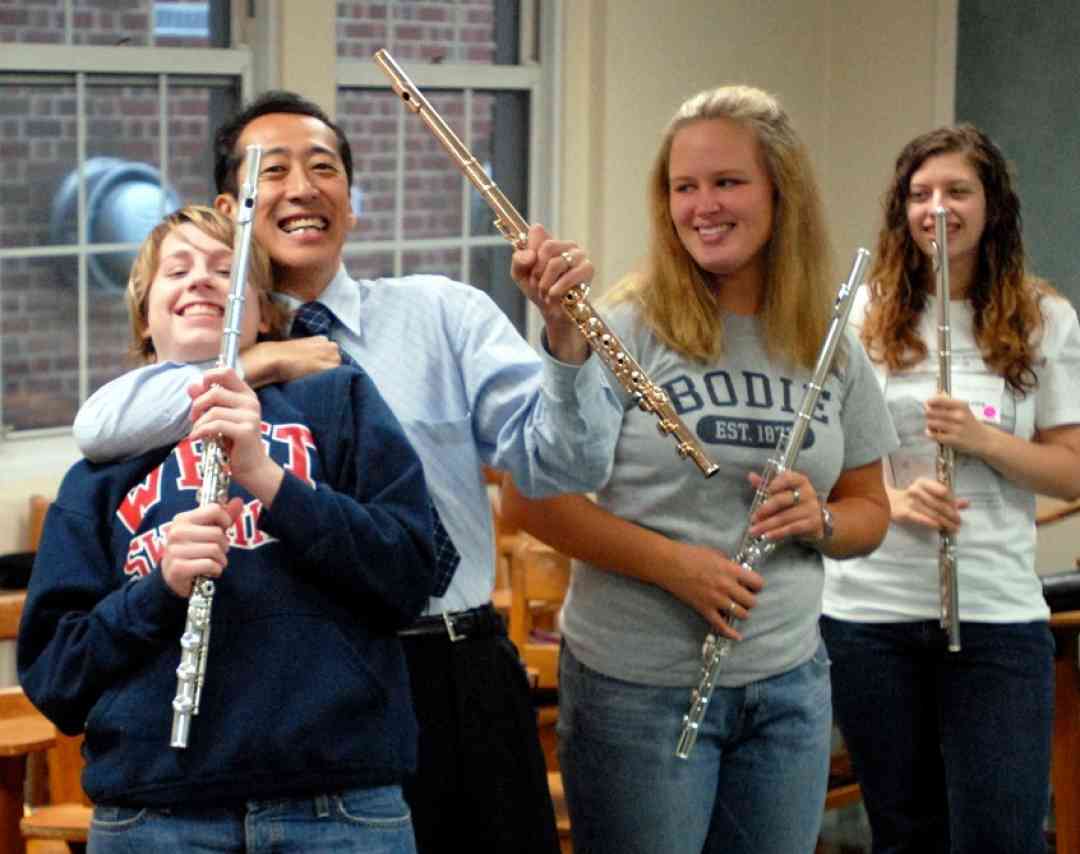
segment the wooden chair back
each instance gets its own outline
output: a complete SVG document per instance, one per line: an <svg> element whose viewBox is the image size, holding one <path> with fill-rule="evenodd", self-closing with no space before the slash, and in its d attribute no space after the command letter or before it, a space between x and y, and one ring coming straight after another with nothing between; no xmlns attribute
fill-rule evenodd
<svg viewBox="0 0 1080 854"><path fill-rule="evenodd" d="M27 796L29 810L19 823L27 854L42 854L72 850L68 843L85 844L88 834L92 804L81 787L83 735L68 736L56 731L54 744L45 751L43 761L40 754L29 757ZM25 592L0 593L0 639L17 637ZM30 498L28 537L30 549L37 550L50 499L36 494ZM41 716L19 687L0 692L0 717L5 707L24 710L23 714Z"/></svg>
<svg viewBox="0 0 1080 854"><path fill-rule="evenodd" d="M563 603L570 580L570 561L568 557L530 536L523 536L515 547L510 567L511 606L508 632L511 640L517 647L527 667L535 670L538 675L538 689L555 689L557 685L558 642L554 639L539 640L533 636L536 613L557 611Z"/></svg>
<svg viewBox="0 0 1080 854"><path fill-rule="evenodd" d="M29 550L36 551L40 542L45 516L51 503L50 499L42 495L32 495L29 500L28 535Z"/></svg>

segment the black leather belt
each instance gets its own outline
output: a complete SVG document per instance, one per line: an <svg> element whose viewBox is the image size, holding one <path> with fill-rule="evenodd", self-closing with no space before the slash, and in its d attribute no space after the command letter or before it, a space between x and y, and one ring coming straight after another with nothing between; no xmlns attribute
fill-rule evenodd
<svg viewBox="0 0 1080 854"><path fill-rule="evenodd" d="M398 636L404 638L426 637L435 638L446 638L453 642L471 639L476 639L505 634L505 626L502 618L490 603L472 609L422 617L408 627L398 631Z"/></svg>

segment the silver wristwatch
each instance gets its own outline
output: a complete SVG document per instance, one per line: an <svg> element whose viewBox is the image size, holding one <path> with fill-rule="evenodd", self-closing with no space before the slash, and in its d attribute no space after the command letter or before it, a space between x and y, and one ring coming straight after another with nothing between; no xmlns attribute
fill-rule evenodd
<svg viewBox="0 0 1080 854"><path fill-rule="evenodd" d="M826 542L832 537L834 530L834 522L832 513L825 502L821 502L821 519L823 531L822 536L818 542L822 544Z"/></svg>

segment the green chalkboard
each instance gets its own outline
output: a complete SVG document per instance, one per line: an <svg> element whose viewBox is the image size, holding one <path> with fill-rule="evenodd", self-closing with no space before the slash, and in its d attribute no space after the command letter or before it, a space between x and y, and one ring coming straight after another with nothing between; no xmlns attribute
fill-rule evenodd
<svg viewBox="0 0 1080 854"><path fill-rule="evenodd" d="M955 119L973 123L992 137L1015 168L1022 207L1026 253L1030 270L1046 278L1080 307L1080 4L1075 0L959 0Z"/></svg>

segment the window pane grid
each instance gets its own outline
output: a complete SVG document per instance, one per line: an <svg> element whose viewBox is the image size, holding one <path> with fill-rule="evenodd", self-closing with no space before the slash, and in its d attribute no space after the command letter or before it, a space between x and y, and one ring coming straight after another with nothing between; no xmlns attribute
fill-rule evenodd
<svg viewBox="0 0 1080 854"><path fill-rule="evenodd" d="M491 210L422 120L407 110L390 90L364 87L340 87L338 93L338 120L349 138L358 141L354 147L354 209L358 221L345 248L346 266L352 275L373 276L436 273L465 281L489 293L524 333L525 301L509 278L510 247L494 224ZM527 218L528 156L531 90L491 90L466 87L459 89L436 88L423 92L431 105L460 138L519 211Z"/></svg>
<svg viewBox="0 0 1080 854"><path fill-rule="evenodd" d="M185 202L210 203L212 194L210 170L212 130L237 99L239 79L216 79L211 87L195 76L77 74L21 75L0 80L4 156L0 161L0 308L0 424L7 430L32 431L70 424L79 403L94 389L133 366L126 356L130 329L124 297L127 275L142 238L163 214Z"/></svg>
<svg viewBox="0 0 1080 854"><path fill-rule="evenodd" d="M230 43L228 0L40 0L30 3L17 1L12 5L0 5L0 43L19 44L54 44L122 47L182 47L227 48Z"/></svg>

